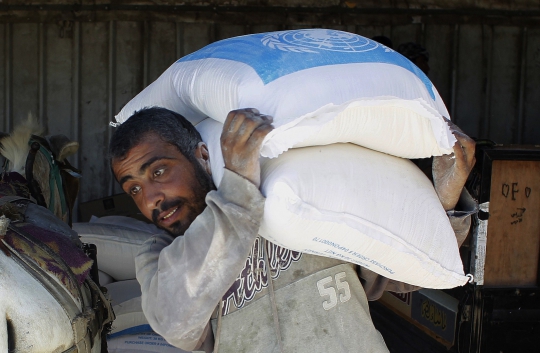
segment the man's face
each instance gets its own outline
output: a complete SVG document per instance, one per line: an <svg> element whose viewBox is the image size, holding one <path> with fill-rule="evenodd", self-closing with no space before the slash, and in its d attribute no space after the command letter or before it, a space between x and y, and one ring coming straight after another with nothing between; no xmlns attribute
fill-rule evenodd
<svg viewBox="0 0 540 353"><path fill-rule="evenodd" d="M189 161L175 146L165 142L155 133L149 133L144 136L139 144L131 149L123 159L113 159L112 164L113 171L123 190L131 195L142 214L149 219L157 226L168 231L176 236L183 234L193 221L206 208L205 196L214 187L210 176L204 167L210 168L205 146L199 146L195 153L198 163Z"/></svg>

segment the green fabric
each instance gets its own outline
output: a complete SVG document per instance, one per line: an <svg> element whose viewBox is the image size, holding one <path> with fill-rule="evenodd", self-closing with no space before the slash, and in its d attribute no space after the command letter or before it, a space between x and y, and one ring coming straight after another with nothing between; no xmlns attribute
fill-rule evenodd
<svg viewBox="0 0 540 353"><path fill-rule="evenodd" d="M60 169L58 165L53 157L52 153L42 145L40 144L39 152L45 157L49 164L50 168L49 177L50 199L49 203L48 208L51 212L54 212L56 204L53 191L55 186L57 187L60 197L62 216L67 212L67 207L66 203L65 196L62 184L62 179L60 173ZM29 144L30 145L34 142L40 142L35 140L30 139Z"/></svg>

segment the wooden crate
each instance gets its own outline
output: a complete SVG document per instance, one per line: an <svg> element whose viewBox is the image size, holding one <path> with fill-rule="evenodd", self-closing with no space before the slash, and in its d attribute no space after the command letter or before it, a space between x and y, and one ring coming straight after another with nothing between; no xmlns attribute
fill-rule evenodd
<svg viewBox="0 0 540 353"><path fill-rule="evenodd" d="M484 286L488 288L504 288L511 287L524 288L539 287L540 221L540 147L530 146L499 146L480 150L482 177L480 203L489 202L489 215L485 248L485 262L483 272Z"/></svg>

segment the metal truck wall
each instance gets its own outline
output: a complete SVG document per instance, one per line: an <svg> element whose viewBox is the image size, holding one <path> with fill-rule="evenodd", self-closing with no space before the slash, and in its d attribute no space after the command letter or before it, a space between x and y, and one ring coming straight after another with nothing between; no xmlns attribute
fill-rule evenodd
<svg viewBox="0 0 540 353"><path fill-rule="evenodd" d="M121 192L113 179L105 154L112 129L108 124L124 104L155 79L176 59L219 39L250 33L305 27L327 27L353 32L366 36L385 35L391 38L395 47L403 42L414 41L424 44L430 54L430 77L445 101L454 121L471 136L490 139L499 143L540 144L540 26L534 21L521 21L459 23L415 20L394 24L380 16L377 24L348 24L343 19L340 26L327 23L295 24L270 23L245 25L233 19L228 23L223 19L218 23L200 21L196 15L176 21L164 15L145 20L139 18L82 20L52 20L21 16L14 21L0 22L0 129L7 131L30 113L36 115L50 133L62 133L80 142L80 150L72 162L82 170L83 177L79 203Z"/></svg>

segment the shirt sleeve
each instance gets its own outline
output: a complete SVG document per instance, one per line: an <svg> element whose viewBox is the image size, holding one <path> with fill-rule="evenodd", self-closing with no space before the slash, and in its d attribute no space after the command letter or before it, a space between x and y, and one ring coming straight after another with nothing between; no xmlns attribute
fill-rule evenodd
<svg viewBox="0 0 540 353"><path fill-rule="evenodd" d="M368 299L369 301L377 300L381 297L384 291L389 291L397 293L404 293L419 290L421 287L416 286L401 282L389 279L374 272L366 269L362 267L358 267L358 271ZM455 233L457 242L459 247L463 243L469 232L471 221L471 216L479 211L477 203L471 196L466 189L463 189L455 209L447 212L450 223Z"/></svg>
<svg viewBox="0 0 540 353"><path fill-rule="evenodd" d="M143 311L151 327L171 344L179 348L190 351L200 345L204 339L210 317L220 299L233 283L241 271L258 232L263 213L264 198L256 186L236 173L226 170L218 190L208 193L206 199L207 207L194 221L184 235L174 238L167 234L156 235L147 240L141 247L135 261L137 279L141 285Z"/></svg>

